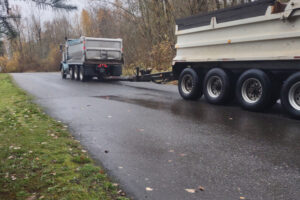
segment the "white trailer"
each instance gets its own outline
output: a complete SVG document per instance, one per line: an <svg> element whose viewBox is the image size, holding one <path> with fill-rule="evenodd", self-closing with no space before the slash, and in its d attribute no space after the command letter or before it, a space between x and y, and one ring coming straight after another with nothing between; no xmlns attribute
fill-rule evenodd
<svg viewBox="0 0 300 200"><path fill-rule="evenodd" d="M300 118L300 0L292 0L285 4L272 0L259 0L254 2L202 15L199 15L177 20L176 31L177 41L176 48L177 52L173 62L173 74L179 81L178 85L181 96L188 100L197 99L203 95L210 104L223 104L235 97L243 108L254 111L261 111L271 107L280 99L285 110L294 117Z"/></svg>

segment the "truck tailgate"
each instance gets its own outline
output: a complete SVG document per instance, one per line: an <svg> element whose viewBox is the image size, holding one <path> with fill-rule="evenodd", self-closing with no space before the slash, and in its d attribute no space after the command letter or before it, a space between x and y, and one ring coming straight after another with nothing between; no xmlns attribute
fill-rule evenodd
<svg viewBox="0 0 300 200"><path fill-rule="evenodd" d="M85 39L86 45L85 43L86 49L86 60L122 60L122 41L121 39L117 39L91 38L87 38Z"/></svg>

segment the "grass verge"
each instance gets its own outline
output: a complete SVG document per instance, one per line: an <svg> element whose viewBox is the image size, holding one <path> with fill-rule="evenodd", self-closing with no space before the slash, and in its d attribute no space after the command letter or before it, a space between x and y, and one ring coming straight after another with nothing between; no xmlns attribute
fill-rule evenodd
<svg viewBox="0 0 300 200"><path fill-rule="evenodd" d="M111 183L102 169L94 164L80 145L78 141L74 140L67 131L67 127L48 116L37 106L31 102L31 99L20 89L13 84L10 76L6 74L0 74L0 163L0 199L5 199L9 200L18 199L33 200L37 199L84 200L94 199L113 200L123 200L127 199L117 192L117 185Z"/></svg>

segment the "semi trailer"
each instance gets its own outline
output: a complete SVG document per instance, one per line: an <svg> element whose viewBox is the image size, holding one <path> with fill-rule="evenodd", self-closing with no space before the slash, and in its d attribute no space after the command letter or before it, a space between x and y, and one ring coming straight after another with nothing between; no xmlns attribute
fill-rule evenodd
<svg viewBox="0 0 300 200"><path fill-rule="evenodd" d="M123 57L122 46L122 39L99 38L85 37L83 36L78 39L66 39L65 45L61 45L60 49L62 53L62 60L60 66L61 75L64 80L69 73L72 80L76 80L85 81L94 77L98 77L100 79L111 76L122 76L122 67L124 63Z"/></svg>
<svg viewBox="0 0 300 200"><path fill-rule="evenodd" d="M178 80L178 90L184 100L196 100L203 96L208 103L219 105L226 104L235 98L243 109L254 111L263 111L271 107L280 99L283 109L294 118L300 119L300 0L291 0L286 3L281 3L275 0L259 0L252 2L207 13L176 20L176 32L177 42L175 46L176 50L176 55L173 61L171 72L152 74L138 68L135 77L110 77L111 80L138 81L152 81L159 83Z"/></svg>

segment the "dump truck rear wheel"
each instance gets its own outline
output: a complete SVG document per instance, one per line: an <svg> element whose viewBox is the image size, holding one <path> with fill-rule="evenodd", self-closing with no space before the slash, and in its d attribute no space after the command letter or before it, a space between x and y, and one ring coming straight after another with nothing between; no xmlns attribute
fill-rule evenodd
<svg viewBox="0 0 300 200"><path fill-rule="evenodd" d="M204 81L203 93L207 101L208 102L212 104L223 104L229 101L232 96L231 82L231 78L227 72L226 72L222 69L218 68L214 68L209 71L206 75Z"/></svg>
<svg viewBox="0 0 300 200"><path fill-rule="evenodd" d="M62 79L66 79L66 75L67 76L63 67L61 67L61 73Z"/></svg>
<svg viewBox="0 0 300 200"><path fill-rule="evenodd" d="M178 86L179 92L183 99L190 100L195 100L201 97L202 95L202 89L200 79L197 73L194 69L190 68L187 68L183 70L179 78Z"/></svg>
<svg viewBox="0 0 300 200"><path fill-rule="evenodd" d="M236 95L237 99L242 107L247 110L255 111L259 111L264 110L270 106L272 99L272 87L271 82L267 74L264 72L260 70L256 69L252 69L243 73L239 78L237 82L236 93Z"/></svg>
<svg viewBox="0 0 300 200"><path fill-rule="evenodd" d="M281 101L282 105L289 115L290 115L295 118L300 119L300 72L297 73L292 75L284 82L281 93Z"/></svg>
<svg viewBox="0 0 300 200"><path fill-rule="evenodd" d="M79 78L80 68L77 66L75 66L74 74L74 78L75 80L79 80Z"/></svg>
<svg viewBox="0 0 300 200"><path fill-rule="evenodd" d="M79 73L79 77L80 81L84 82L85 81L87 80L87 76L85 74L83 66L82 66L78 69L80 69Z"/></svg>
<svg viewBox="0 0 300 200"><path fill-rule="evenodd" d="M75 72L74 71L74 67L71 67L69 68L70 72L70 76L71 80L72 80L76 79L74 77Z"/></svg>

